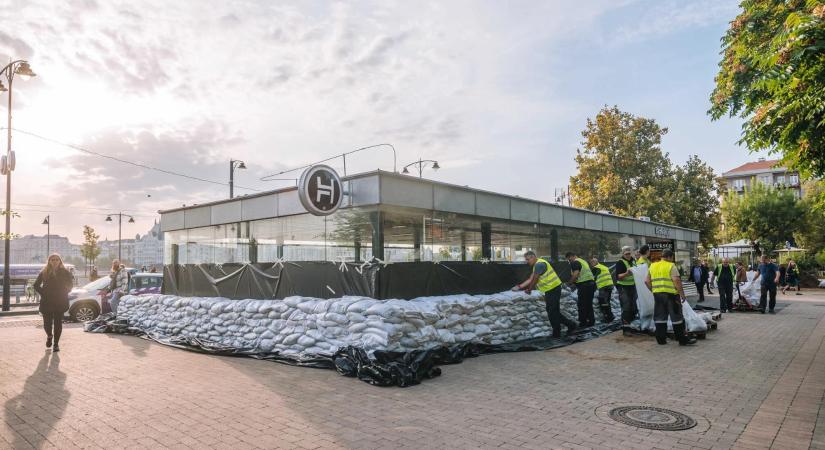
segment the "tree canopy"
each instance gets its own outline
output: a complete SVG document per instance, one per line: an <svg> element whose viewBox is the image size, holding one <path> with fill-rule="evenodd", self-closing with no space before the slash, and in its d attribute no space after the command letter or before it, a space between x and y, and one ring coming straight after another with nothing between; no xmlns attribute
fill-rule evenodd
<svg viewBox="0 0 825 450"><path fill-rule="evenodd" d="M714 243L719 224L718 182L712 168L695 156L691 156L683 166L674 165L661 147L661 138L667 133L667 129L658 125L655 120L632 115L615 107L604 107L593 119L588 119L583 135L583 140L575 158L579 172L570 178L570 188L575 206L595 210L605 210L617 215L632 217L647 216L654 220L699 230L704 245Z"/></svg>
<svg viewBox="0 0 825 450"><path fill-rule="evenodd" d="M738 116L744 119L743 134L740 144L746 144L752 151L765 150L782 155L784 163L808 176L825 176L825 4L820 0L745 0L741 2L742 12L732 23L722 41L722 59L711 99L712 106L709 113L715 120L725 115Z"/></svg>
<svg viewBox="0 0 825 450"><path fill-rule="evenodd" d="M731 239L739 239L744 238L752 242L759 242L761 248L764 252L769 253L782 247L786 241L793 241L794 233L804 227L805 210L791 189L776 189L758 182L752 182L750 187L741 195L731 191L726 196L722 206L722 211L726 228L726 232Z"/></svg>

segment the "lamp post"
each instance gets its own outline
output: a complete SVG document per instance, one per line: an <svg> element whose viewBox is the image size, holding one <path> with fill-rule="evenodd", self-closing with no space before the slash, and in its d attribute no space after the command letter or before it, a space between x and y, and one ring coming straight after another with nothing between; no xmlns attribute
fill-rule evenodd
<svg viewBox="0 0 825 450"><path fill-rule="evenodd" d="M47 215L43 221L42 224L46 225L47 227L47 232L46 236L47 242L47 253L46 251L47 259L49 255L50 257L50 215Z"/></svg>
<svg viewBox="0 0 825 450"><path fill-rule="evenodd" d="M229 183L230 197L231 200L234 196L234 173L235 169L246 169L245 163L243 161L230 159Z"/></svg>
<svg viewBox="0 0 825 450"><path fill-rule="evenodd" d="M122 261L121 255L122 241L121 237L122 235L122 219L124 215L121 211L117 213L109 214L105 220L107 222L113 222L112 216L118 216L118 260ZM134 217L126 215L129 217L128 223L135 223Z"/></svg>
<svg viewBox="0 0 825 450"><path fill-rule="evenodd" d="M408 168L412 166L416 166L418 170L419 174L419 178L423 178L423 171L428 165L434 170L440 169L438 162L434 160L426 160L420 159L417 161L415 161L403 167L402 174L409 174Z"/></svg>
<svg viewBox="0 0 825 450"><path fill-rule="evenodd" d="M25 79L29 77L35 76L27 61L23 60L13 60L0 71L0 75L5 75L6 79L8 83L8 87L4 86L0 79L0 92L8 91L7 126L7 152L2 161L2 169L0 172L6 176L6 200L4 213L5 217L4 250L3 292L2 307L2 311L9 311L10 307L10 275L9 271L10 259L10 244L11 232L10 228L11 210L11 173L15 166L15 161L14 154L11 149L12 109L12 94L13 80L15 75L20 75Z"/></svg>

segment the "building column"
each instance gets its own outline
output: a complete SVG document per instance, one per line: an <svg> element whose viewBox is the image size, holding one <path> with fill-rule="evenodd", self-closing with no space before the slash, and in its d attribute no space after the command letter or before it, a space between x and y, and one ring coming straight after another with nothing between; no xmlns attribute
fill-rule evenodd
<svg viewBox="0 0 825 450"><path fill-rule="evenodd" d="M385 256L384 251L384 232L383 213L379 210L369 212L369 218L372 230L372 249L373 257L384 260Z"/></svg>
<svg viewBox="0 0 825 450"><path fill-rule="evenodd" d="M492 234L491 223L487 222L481 222L481 236L482 258L492 259Z"/></svg>
<svg viewBox="0 0 825 450"><path fill-rule="evenodd" d="M550 233L550 256L552 261L559 261L559 253L558 236L558 232L556 228L553 228Z"/></svg>

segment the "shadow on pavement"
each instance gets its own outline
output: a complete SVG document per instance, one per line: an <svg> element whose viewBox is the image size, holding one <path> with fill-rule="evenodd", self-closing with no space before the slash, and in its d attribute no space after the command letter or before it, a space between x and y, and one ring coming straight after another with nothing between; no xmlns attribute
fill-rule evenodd
<svg viewBox="0 0 825 450"><path fill-rule="evenodd" d="M59 354L53 354L50 350L46 350L35 370L26 380L21 393L7 401L4 406L5 421L14 427L17 432L12 443L12 448L42 448L47 441L46 437L62 417L68 403L70 393L65 388L66 374L59 369L60 359Z"/></svg>

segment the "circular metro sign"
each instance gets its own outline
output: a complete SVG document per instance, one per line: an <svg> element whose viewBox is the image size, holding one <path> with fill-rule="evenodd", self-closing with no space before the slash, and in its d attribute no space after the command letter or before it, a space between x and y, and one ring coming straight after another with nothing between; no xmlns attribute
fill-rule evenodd
<svg viewBox="0 0 825 450"><path fill-rule="evenodd" d="M342 181L336 171L330 167L325 165L316 165L310 167L304 171L299 180L299 184L298 193L300 201L307 211L314 215L320 216L332 214L340 207L343 197Z"/></svg>

